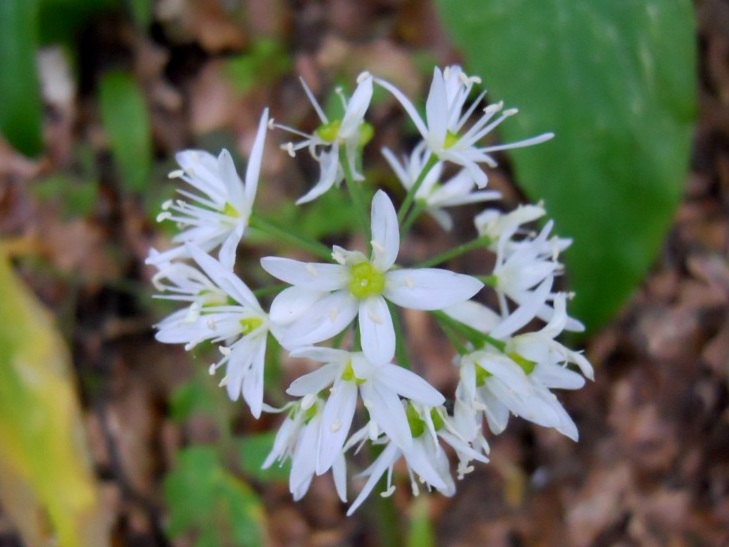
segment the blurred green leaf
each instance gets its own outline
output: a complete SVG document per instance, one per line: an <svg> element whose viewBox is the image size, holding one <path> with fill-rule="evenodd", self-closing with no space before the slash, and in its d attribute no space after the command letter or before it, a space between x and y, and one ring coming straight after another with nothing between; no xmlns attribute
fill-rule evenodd
<svg viewBox="0 0 729 547"><path fill-rule="evenodd" d="M552 142L512 152L517 178L533 200L544 199L560 235L574 238L574 244L566 254L568 277L577 294L572 312L593 328L604 322L628 296L653 262L676 208L687 169L695 100L694 14L689 0L585 2L508 0L438 0L439 10L455 42L463 49L469 69L482 77L493 101L503 99L523 110L499 128L505 143L551 130L557 134Z"/></svg>
<svg viewBox="0 0 729 547"><path fill-rule="evenodd" d="M37 46L38 0L1 0L0 5L0 66L3 74L0 78L0 131L10 144L24 154L30 156L37 156L43 150L42 129L42 105L35 57Z"/></svg>
<svg viewBox="0 0 729 547"><path fill-rule="evenodd" d="M134 21L139 28L146 29L151 24L152 18L152 9L151 0L127 0L131 14Z"/></svg>
<svg viewBox="0 0 729 547"><path fill-rule="evenodd" d="M290 61L287 53L279 42L271 39L262 39L253 43L250 51L226 61L224 70L227 77L232 86L240 93L245 93L257 83L270 83L290 69Z"/></svg>
<svg viewBox="0 0 729 547"><path fill-rule="evenodd" d="M90 181L80 181L62 174L56 174L36 182L33 186L33 192L40 201L55 202L60 205L62 218L66 220L76 217L85 217L91 214L96 203L98 192L97 184Z"/></svg>
<svg viewBox="0 0 729 547"><path fill-rule="evenodd" d="M270 482L275 481L284 482L288 481L290 474L290 462L286 461L282 466L275 462L269 469L260 469L273 446L276 434L275 432L267 432L265 433L247 435L240 439L239 447L240 463L242 470L248 475L262 482Z"/></svg>
<svg viewBox="0 0 729 547"><path fill-rule="evenodd" d="M0 247L0 373L0 497L4 508L15 522L28 545L55 544L65 547L108 544L106 521L100 514L99 497L90 463L90 455L83 436L84 425L76 392L68 350L55 325L52 316L14 274L4 250ZM50 517L53 529L49 531L45 521L46 515Z"/></svg>
<svg viewBox="0 0 729 547"><path fill-rule="evenodd" d="M148 186L152 161L152 148L150 124L146 106L141 92L131 75L123 72L114 71L105 74L100 83L100 100L101 118L124 188L128 191L140 192Z"/></svg>
<svg viewBox="0 0 729 547"><path fill-rule="evenodd" d="M179 452L177 464L164 480L164 492L169 511L168 532L172 538L192 530L198 531L196 546L213 546L230 545L253 546L264 545L265 529L265 514L259 498L249 486L234 476L221 465L215 447L193 446Z"/></svg>
<svg viewBox="0 0 729 547"><path fill-rule="evenodd" d="M61 43L73 50L77 46L78 33L95 13L113 8L117 5L118 0L40 0L39 28L41 44Z"/></svg>
<svg viewBox="0 0 729 547"><path fill-rule="evenodd" d="M436 543L432 524L431 524L428 510L429 506L429 498L427 494L423 494L413 500L410 509L410 518L409 527L407 535L407 547L434 547Z"/></svg>

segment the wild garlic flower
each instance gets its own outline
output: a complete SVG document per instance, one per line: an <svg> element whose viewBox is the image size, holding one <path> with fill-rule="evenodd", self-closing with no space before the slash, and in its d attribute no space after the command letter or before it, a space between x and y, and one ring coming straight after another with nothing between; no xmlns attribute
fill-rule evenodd
<svg viewBox="0 0 729 547"><path fill-rule="evenodd" d="M157 325L156 340L165 343L185 343L187 351L206 339L218 345L223 357L209 368L212 375L221 366L226 366L226 373L220 385L225 386L231 400L237 400L241 393L256 419L260 416L263 400L263 380L265 356L269 326L269 319L246 284L231 271L198 248L188 243L186 247L189 254L215 286L213 290L207 289L207 284L203 284L197 301L203 300L195 314L177 312ZM211 300L205 299L208 290L215 297ZM223 301L218 298L222 294L226 295Z"/></svg>
<svg viewBox="0 0 729 547"><path fill-rule="evenodd" d="M281 343L288 348L317 343L336 335L348 326L357 315L361 338L362 350L369 360L376 364L390 363L394 355L396 342L395 332L387 301L406 308L421 310L437 310L469 299L484 286L481 282L470 276L436 268L404 269L393 268L401 245L397 214L390 200L381 189L374 196L371 209L372 256L369 260L360 252L334 247L333 257L338 264L307 263L280 257L266 257L261 260L262 268L273 276L294 286L283 290L273 301L270 312L271 318Z"/></svg>
<svg viewBox="0 0 729 547"><path fill-rule="evenodd" d="M344 148L349 169L354 179L360 181L365 179L357 169L357 153L372 137L372 128L364 120L364 116L369 106L373 91L373 78L367 73L363 73L358 80L358 85L351 98L347 100L341 91L338 91L344 110L343 118L330 120L303 79L301 83L322 124L311 135L287 126L276 124L272 125L300 136L303 140L296 143L288 143L282 146L292 157L299 149L308 148L312 156L320 165L320 176L318 182L303 196L297 200L296 205L312 201L328 191L332 186L341 182L345 178L339 155L340 147Z"/></svg>
<svg viewBox="0 0 729 547"><path fill-rule="evenodd" d="M444 403L444 396L418 375L397 365L386 363L372 364L363 353L320 347L305 347L290 352L293 357L306 358L324 363L320 368L295 380L287 390L287 394L298 397L313 396L330 387L330 394L324 405L320 438L316 454L316 474L324 474L333 464L335 459L341 452L350 429L356 406L360 396L372 419L397 445L406 449L413 444L406 414L400 402L400 396L433 407Z"/></svg>
<svg viewBox="0 0 729 547"><path fill-rule="evenodd" d="M229 152L223 149L217 158L206 152L198 150L186 150L177 154L176 159L181 169L170 173L170 178L179 178L191 186L196 192L181 189L177 190L185 199L170 200L163 204L163 212L158 215L157 221L172 220L184 230L173 237L172 241L179 245L167 251L150 255L147 260L150 265L189 257L184 243L189 242L207 253L220 245L219 260L227 267L231 269L235 261L237 247L247 228L256 194L268 122L268 109L264 109L246 170L245 183L241 182Z"/></svg>
<svg viewBox="0 0 729 547"><path fill-rule="evenodd" d="M440 184L443 168L442 162L438 162L430 170L425 177L415 196L415 200L426 202L426 212L432 216L444 230L452 230L453 222L451 216L442 209L467 204L495 200L500 198L500 193L496 191L474 191L475 182L469 170L463 169L447 181ZM425 146L425 142L421 142L412 152L409 158L403 157L401 164L389 148L382 149L383 155L395 173L400 182L407 191L412 188L426 167L432 152Z"/></svg>
<svg viewBox="0 0 729 547"><path fill-rule="evenodd" d="M486 346L460 357L458 361L461 379L456 392L457 399L455 417L458 431L470 441L469 432L475 435L474 420L478 423L478 415L484 414L493 433L499 434L506 428L510 412L544 427L552 427L575 441L578 437L576 426L550 389L580 389L585 383L583 376L567 367L568 363L577 365L584 376L593 379L593 368L584 356L567 348L555 340L567 324L566 295L560 292L555 298L555 312L550 322L539 331L514 334L531 321L549 293L551 283L544 281L535 292L535 298L522 306L487 332L492 338L503 343L503 347ZM479 331L482 326L483 313L466 313L461 310L460 320Z"/></svg>
<svg viewBox="0 0 729 547"><path fill-rule="evenodd" d="M271 451L262 465L262 469L267 469L275 462L283 463L287 459L291 459L291 471L289 479L289 488L296 502L306 494L315 474L317 461L316 456L319 450L331 455L333 477L336 490L341 500L346 503L346 463L342 450L335 447L322 446L320 441L322 429L323 400L316 395L308 395L297 402L289 403L279 410L264 405L267 412L286 412L287 416L278 431Z"/></svg>
<svg viewBox="0 0 729 547"><path fill-rule="evenodd" d="M465 111L466 104L474 84L480 84L480 78L467 76L458 65L448 66L443 72L436 66L426 104L426 117L422 118L413 104L402 92L390 83L378 78L374 81L394 95L409 115L430 150L440 159L464 166L470 173L479 189L486 186L488 178L478 164L482 163L494 168L497 164L491 153L502 150L524 147L543 142L552 138L554 133L548 133L513 143L481 147L478 143L490 133L507 118L517 113L518 109L503 110L503 103L492 104L483 109L483 113L470 128L466 124L478 107L485 94L484 90Z"/></svg>
<svg viewBox="0 0 729 547"><path fill-rule="evenodd" d="M373 440L374 444L384 444L385 448L370 466L357 476L368 477L360 492L348 510L347 515L353 514L370 493L383 474L387 473L387 489L381 496L391 495L395 490L392 480L393 467L402 456L406 464L413 495L419 495L421 483L429 490L436 488L442 495L451 496L455 493L455 484L451 475L449 460L439 441L442 440L453 447L460 457L459 478L469 471L467 463L473 459L486 463L488 459L455 434L451 428L446 426L447 415L442 407L419 404L403 400L400 405L404 408L413 442L406 448L393 441L387 434ZM371 434L370 424L353 435L346 448L353 446Z"/></svg>

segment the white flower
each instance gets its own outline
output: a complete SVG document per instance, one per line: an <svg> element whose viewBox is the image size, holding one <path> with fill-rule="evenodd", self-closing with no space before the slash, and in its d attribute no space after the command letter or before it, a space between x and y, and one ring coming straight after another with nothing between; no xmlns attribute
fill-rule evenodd
<svg viewBox="0 0 729 547"><path fill-rule="evenodd" d="M328 191L333 185L342 181L344 176L339 157L340 147L344 147L349 168L355 180L365 180L357 170L357 151L371 138L371 127L364 123L364 116L371 100L373 90L371 74L363 73L358 80L358 86L349 101L339 92L345 113L341 119L330 120L326 115L306 83L301 79L302 85L322 124L310 135L292 128L278 124L274 125L300 136L304 139L296 143L289 143L283 146L293 157L297 150L307 147L312 155L320 164L320 177L318 182L303 196L295 202L299 204L311 201Z"/></svg>
<svg viewBox="0 0 729 547"><path fill-rule="evenodd" d="M358 316L362 350L369 360L376 364L389 363L394 355L396 340L387 300L406 308L424 310L436 310L467 300L480 290L484 284L472 277L440 269L393 269L399 249L400 239L397 217L394 207L385 193L378 190L372 202L372 257L369 261L361 252L350 252L335 246L333 256L338 264L306 263L280 257L266 257L261 260L262 267L271 275L294 286L284 290L274 299L270 314L279 339L285 347L290 348L320 342L342 331Z"/></svg>
<svg viewBox="0 0 729 547"><path fill-rule="evenodd" d="M507 424L510 412L542 426L552 427L576 441L578 434L574 423L550 389L580 389L584 384L584 377L565 367L569 363L577 364L583 374L592 380L593 374L591 365L581 354L568 349L554 339L563 331L567 322L565 294L561 293L555 296L555 312L550 322L540 331L513 335L530 321L548 293L551 285L548 279L537 288L534 301L523 305L488 332L496 341L503 341L503 348L485 347L461 357L459 362L461 379L456 391L455 421L457 430L468 440L478 431L479 414L484 413L492 431L497 434L503 431ZM466 313L461 307L460 320L479 331L484 314Z"/></svg>
<svg viewBox="0 0 729 547"><path fill-rule="evenodd" d="M535 238L521 240L518 245L509 245L510 240L501 238L491 279L491 285L496 291L502 315L506 316L508 312L507 297L519 305L527 304L534 301L536 297L536 286L542 286L546 281L551 288L555 276L562 274L563 266L557 259L559 252L549 239L549 234L553 226L553 221L549 221ZM547 299L553 299L554 295L548 291L541 300L541 304L535 311L535 316L547 322L554 316L554 308L547 303ZM584 324L573 318L567 318L566 330L579 332L584 330Z"/></svg>
<svg viewBox="0 0 729 547"><path fill-rule="evenodd" d="M495 191L473 191L475 184L473 177L468 170L463 169L453 177L443 184L438 184L443 170L443 162L438 162L427 174L417 192L415 198L426 203L426 211L446 230L450 230L454 226L450 215L442 208L492 200L500 198L500 193ZM421 142L413 151L409 158L403 158L402 165L388 148L384 148L382 152L404 188L408 190L415 184L427 164L431 151L425 147L425 143Z"/></svg>
<svg viewBox="0 0 729 547"><path fill-rule="evenodd" d="M497 165L490 153L501 150L523 147L543 142L552 138L553 133L547 133L528 139L508 144L481 147L476 144L508 117L518 113L516 109L503 110L503 103L490 105L483 109L483 115L469 128L465 128L466 123L478 106L486 92L482 92L464 113L464 107L474 84L480 82L479 78L466 76L458 65L446 68L442 73L436 66L426 104L426 116L424 121L412 103L403 93L390 83L379 79L374 80L394 95L406 110L431 151L440 159L461 165L468 169L479 188L484 188L488 180L485 173L477 166L480 162L492 167Z"/></svg>
<svg viewBox="0 0 729 547"><path fill-rule="evenodd" d="M331 386L330 395L325 404L322 419L323 423L316 453L316 474L323 474L330 468L342 450L353 419L359 393L372 419L398 446L409 448L412 443L408 420L398 397L404 397L430 406L441 405L445 398L434 388L415 373L393 364L373 364L362 354L332 348L308 347L292 351L291 356L307 358L325 363L322 367L295 380L287 390L288 395L301 397L312 396Z"/></svg>
<svg viewBox="0 0 729 547"><path fill-rule="evenodd" d="M212 292L214 300L207 300L208 283L200 283L201 289L194 302L201 302L193 314L188 309L173 314L158 325L157 340L166 343L185 343L188 350L204 340L228 344L219 347L223 357L209 369L212 375L220 366L226 365L226 374L220 385L226 387L230 398L235 401L241 394L256 418L260 416L263 398L263 384L264 364L269 322L267 315L261 308L255 296L242 280L216 260L189 243L186 250L216 287ZM233 303L220 302L219 296L222 292Z"/></svg>
<svg viewBox="0 0 729 547"><path fill-rule="evenodd" d="M267 469L276 461L283 463L286 459L290 458L292 463L289 481L289 489L296 501L302 498L307 492L315 473L316 467L316 453L322 428L322 417L323 403L321 399L315 396L309 396L296 403L290 403L279 410L287 412L287 416L278 431L271 451L262 465L262 469ZM333 457L332 470L336 490L341 500L346 503L346 464L344 455L340 449ZM267 411L280 411L266 406Z"/></svg>
<svg viewBox="0 0 729 547"><path fill-rule="evenodd" d="M392 483L392 473L394 465L401 456L405 459L413 495L419 495L421 482L429 490L436 487L444 496L452 496L455 492L455 486L450 470L448 458L439 441L440 439L451 445L459 455L459 477L470 470L466 464L473 459L486 463L488 459L459 438L446 423L447 417L442 407L403 401L412 437L412 443L407 447L403 447L392 441L387 434L374 442L379 444L386 443L386 447L378 457L359 477L369 477L347 513L348 517L358 508L371 492L382 475L387 471L388 489L380 495L384 497L391 495L396 488ZM369 425L356 433L348 443L347 449L371 432Z"/></svg>
<svg viewBox="0 0 729 547"><path fill-rule="evenodd" d="M194 188L198 193L177 189L186 199L171 200L163 204L163 212L158 215L158 221L169 220L175 221L184 230L171 240L179 245L162 253L150 254L147 263L156 264L190 256L186 253L185 242L190 242L207 253L220 245L219 259L224 266L231 268L235 261L236 249L247 227L256 194L268 120L268 109L264 109L246 170L244 185L238 176L230 154L224 149L217 158L206 152L198 150L189 150L178 153L176 157L181 169L170 174L170 178L180 178Z"/></svg>

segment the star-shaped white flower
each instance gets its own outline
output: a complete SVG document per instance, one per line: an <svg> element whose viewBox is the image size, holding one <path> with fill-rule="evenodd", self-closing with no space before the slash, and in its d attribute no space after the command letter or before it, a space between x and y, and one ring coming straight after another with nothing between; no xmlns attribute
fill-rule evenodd
<svg viewBox="0 0 729 547"><path fill-rule="evenodd" d="M303 196L297 200L296 205L312 201L343 180L344 175L339 156L340 147L344 147L349 168L354 180L365 180L357 170L357 151L371 138L371 127L364 122L364 116L369 106L373 91L372 76L364 72L358 79L358 85L349 101L339 92L343 104L344 112L343 118L330 120L303 79L301 83L322 124L311 135L287 126L275 124L275 126L300 136L302 140L296 143L288 143L282 147L293 156L297 150L308 148L312 156L320 165L320 177L317 183Z"/></svg>
<svg viewBox="0 0 729 547"><path fill-rule="evenodd" d="M442 73L436 66L426 104L426 118L422 118L413 104L401 91L387 81L375 79L377 83L392 93L405 109L430 149L439 159L452 162L468 169L479 188L484 188L488 180L485 173L477 166L480 162L494 168L497 164L491 154L496 151L523 147L543 142L552 138L553 133L547 133L528 139L513 143L491 146L478 146L480 141L508 117L518 113L517 109L503 110L503 103L492 104L483 109L483 114L470 128L465 128L466 123L478 106L486 92L482 92L464 113L464 107L474 84L481 83L479 78L466 76L458 65L446 67Z"/></svg>
<svg viewBox="0 0 729 547"><path fill-rule="evenodd" d="M235 261L236 249L247 227L256 195L268 121L268 109L265 109L260 120L257 133L246 170L245 183L241 182L229 152L224 149L217 158L207 152L198 150L186 150L177 154L176 159L182 169L170 173L170 178L180 178L194 188L198 193L177 189L185 199L170 200L163 205L163 212L158 215L158 221L172 220L184 229L171 240L179 245L162 253L151 253L147 260L151 265L189 256L186 251L185 243L190 242L207 253L220 245L219 260L227 267L231 269Z"/></svg>
<svg viewBox="0 0 729 547"><path fill-rule="evenodd" d="M324 406L321 431L316 450L316 474L324 474L334 463L336 458L340 455L351 426L359 394L373 421L400 447L409 448L412 442L407 416L400 401L401 396L425 405L436 406L444 403L444 397L426 381L415 373L393 364L372 364L362 352L350 352L338 349L318 347L307 347L292 351L291 356L306 358L324 363L320 368L295 380L286 391L290 395L299 397L312 396L331 386L331 392Z"/></svg>
<svg viewBox="0 0 729 547"><path fill-rule="evenodd" d="M426 210L440 225L444 230L450 230L453 225L452 218L443 208L498 199L501 193L495 191L474 191L475 182L469 170L463 169L443 184L438 184L444 168L442 162L438 162L427 174L417 192L415 197L416 201L424 201L426 205ZM412 152L409 158L403 158L402 164L389 149L385 148L381 151L404 188L408 190L414 185L427 165L428 160L432 153L422 141Z"/></svg>
<svg viewBox="0 0 729 547"><path fill-rule="evenodd" d="M388 363L393 359L396 342L395 333L387 301L406 308L422 310L437 310L469 299L481 289L483 284L473 277L441 269L428 268L414 269L394 269L399 249L400 239L397 214L393 205L385 193L379 190L373 198L371 216L373 257L369 260L360 252L350 252L335 246L333 256L338 264L306 263L281 257L266 257L261 260L262 267L273 276L294 286L284 290L273 301L270 314L277 337L285 347L290 348L321 342L341 332L357 316L360 330L362 350L369 360L376 364Z"/></svg>
<svg viewBox="0 0 729 547"><path fill-rule="evenodd" d="M189 308L173 314L158 324L157 340L164 343L185 343L188 350L204 340L209 340L213 343L224 343L220 348L223 358L209 368L212 375L219 367L226 366L226 374L220 386L226 386L229 397L236 401L241 394L256 418L260 416L263 399L264 364L269 326L268 316L261 308L255 296L243 281L230 270L198 248L188 243L187 251L214 285L216 290L212 291L214 299L205 298L209 290L206 283L200 283L200 292L194 302L202 301L192 314ZM221 293L225 295L225 300L220 300Z"/></svg>

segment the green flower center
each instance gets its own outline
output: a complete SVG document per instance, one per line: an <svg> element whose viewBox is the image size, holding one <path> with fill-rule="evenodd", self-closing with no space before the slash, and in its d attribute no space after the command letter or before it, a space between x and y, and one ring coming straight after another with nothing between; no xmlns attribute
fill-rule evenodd
<svg viewBox="0 0 729 547"><path fill-rule="evenodd" d="M385 286L385 275L368 262L362 262L352 266L350 270L351 278L349 285L350 292L358 299L365 299L369 297L381 294Z"/></svg>
<svg viewBox="0 0 729 547"><path fill-rule="evenodd" d="M408 404L406 408L406 416L413 438L417 438L424 434L427 428L426 424L416 409L412 404ZM436 408L432 408L430 414L434 427L436 431L440 430L444 425L444 421L441 415L437 412Z"/></svg>
<svg viewBox="0 0 729 547"><path fill-rule="evenodd" d="M359 128L359 139L358 143L360 147L363 147L370 142L374 134L374 130L372 125L364 121Z"/></svg>
<svg viewBox="0 0 729 547"><path fill-rule="evenodd" d="M476 386L480 387L484 385L486 380L493 375L488 371L481 367L478 364L475 368L476 382Z"/></svg>
<svg viewBox="0 0 729 547"><path fill-rule="evenodd" d="M347 362L347 363L341 377L345 381L352 381L359 385L364 384L365 380L358 378L354 372L351 360Z"/></svg>
<svg viewBox="0 0 729 547"><path fill-rule="evenodd" d="M318 411L318 405L315 403L305 411L304 419L304 423L307 424L317 415Z"/></svg>
<svg viewBox="0 0 729 547"><path fill-rule="evenodd" d="M242 334L246 335L252 332L261 326L264 321L260 318L256 317L251 317L246 319L242 319L240 322L242 329Z"/></svg>
<svg viewBox="0 0 729 547"><path fill-rule="evenodd" d="M507 354L509 358L521 367L524 372L528 375L532 373L536 366L536 362L529 360L514 352L511 352Z"/></svg>
<svg viewBox="0 0 729 547"><path fill-rule="evenodd" d="M224 208L222 212L225 216L228 216L234 218L238 218L240 215L239 211L229 202L226 202Z"/></svg>
<svg viewBox="0 0 729 547"><path fill-rule="evenodd" d="M456 144L460 139L460 138L457 134L450 131L447 131L443 147L446 149L450 148Z"/></svg>
<svg viewBox="0 0 729 547"><path fill-rule="evenodd" d="M316 134L323 140L329 143L333 143L337 139L339 131L341 124L341 120L334 120L320 126L316 129Z"/></svg>

